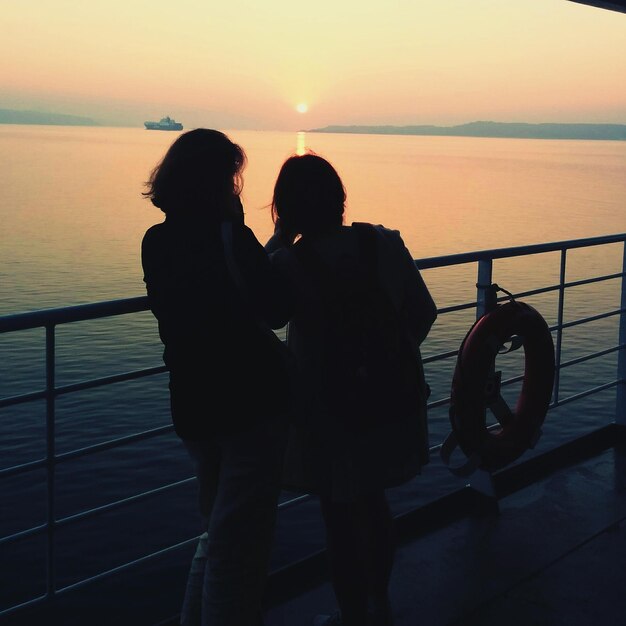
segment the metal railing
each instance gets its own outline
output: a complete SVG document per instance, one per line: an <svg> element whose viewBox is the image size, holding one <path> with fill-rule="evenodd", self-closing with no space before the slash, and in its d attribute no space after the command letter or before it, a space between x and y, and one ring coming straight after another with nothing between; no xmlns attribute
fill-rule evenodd
<svg viewBox="0 0 626 626"><path fill-rule="evenodd" d="M553 285L513 294L516 299L551 292L558 292L557 323L550 328L556 334L556 373L551 409L617 386L615 422L626 425L626 260L626 233L608 236L474 252L421 259L415 262L421 270L471 263L477 263L477 300L440 308L439 315L474 308L478 319L495 302L490 298L494 260L551 252L560 252L559 282ZM45 467L47 479L47 512L46 523L0 538L0 546L42 533L47 535L47 552L46 593L0 611L1 617L46 601L170 552L197 541L194 537L61 588L56 587L55 554L55 533L57 529L76 522L183 486L196 479L192 477L58 519L55 508L55 467L69 460L159 436L172 431L171 425L151 429L60 454L56 453L55 422L56 399L60 396L102 386L164 373L165 366L157 366L57 387L55 379L55 328L67 323L135 313L149 310L146 296L126 299L12 315L0 317L0 334L38 328L45 328L45 346L46 380L45 389L0 399L0 408L38 400L46 401L46 457L0 470L0 479ZM577 286L621 278L620 308L567 322L563 320L565 290ZM619 315L619 337L617 345L565 362L561 361L563 334L564 329L606 318ZM622 272L566 282L567 250L605 245L624 243ZM616 352L618 356L616 379L564 398L560 398L560 373L562 369ZM457 357L456 349L423 358L425 364ZM307 494L280 503L279 509L307 500ZM448 404L450 397L428 403L431 409ZM509 385L522 380L521 375L504 381L501 385ZM439 444L431 447L431 453L441 449Z"/></svg>

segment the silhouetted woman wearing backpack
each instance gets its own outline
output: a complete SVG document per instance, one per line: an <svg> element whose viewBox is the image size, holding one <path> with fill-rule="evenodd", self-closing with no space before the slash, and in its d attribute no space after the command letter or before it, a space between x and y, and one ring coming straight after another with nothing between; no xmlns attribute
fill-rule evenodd
<svg viewBox="0 0 626 626"><path fill-rule="evenodd" d="M200 511L203 519L202 532L191 567L181 617L182 626L250 626L259 624L260 606L268 567L279 492L290 401L288 375L280 341L269 329L285 326L291 306L279 276L272 268L267 253L244 222L240 197L245 156L243 150L220 131L198 128L179 136L153 171L145 195L165 213L165 220L146 231L142 244L142 261L150 306L158 321L159 334L165 347L163 358L169 371L171 412L175 430L191 454L198 478ZM273 389L278 384L286 388L278 398Z"/></svg>
<svg viewBox="0 0 626 626"><path fill-rule="evenodd" d="M339 175L328 161L312 153L286 159L275 183L272 210L276 233L266 245L273 264L290 282L296 308L289 324L288 343L296 358L302 382L300 405L309 408L291 428L285 467L285 487L318 494L326 527L332 579L340 613L316 617L315 624L340 624L344 626L391 625L393 620L387 592L394 555L392 519L384 489L409 481L428 460L426 413L427 386L424 380L419 348L436 317L436 307L398 231L365 224L344 225L345 191Z"/></svg>

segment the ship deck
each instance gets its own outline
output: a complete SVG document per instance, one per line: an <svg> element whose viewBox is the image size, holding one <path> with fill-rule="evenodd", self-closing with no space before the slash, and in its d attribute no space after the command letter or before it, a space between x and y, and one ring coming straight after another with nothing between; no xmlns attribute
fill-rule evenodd
<svg viewBox="0 0 626 626"><path fill-rule="evenodd" d="M468 486L397 516L398 552L390 588L397 626L522 626L622 624L626 606L622 577L626 554L626 448L626 428L612 424L555 450L503 470L494 476L495 499ZM88 623L94 625L175 626L185 575L184 560L168 558L134 571L127 571L106 582L57 598L52 606L40 606L6 619L6 625L54 624L69 626ZM336 605L328 577L317 501L312 499L286 511L280 518L267 597L266 626L309 626L316 614L335 611ZM446 470L437 459L429 467L433 472ZM419 489L420 476L403 489ZM169 608L170 618L162 619ZM126 595L130 602L119 602Z"/></svg>
<svg viewBox="0 0 626 626"><path fill-rule="evenodd" d="M574 452L570 459L544 459L527 467L529 474L537 472L543 476L531 484L519 484L520 472L502 473L496 483L505 494L495 502L476 494L459 494L449 502L438 506L449 518L448 523L433 529L430 514L407 515L398 520L401 534L391 588L396 626L560 626L626 623L626 596L623 584L623 573L626 560L626 460L623 432L616 445L600 451L594 445ZM309 626L316 614L336 610L331 584L323 580L276 603L267 614L267 626Z"/></svg>

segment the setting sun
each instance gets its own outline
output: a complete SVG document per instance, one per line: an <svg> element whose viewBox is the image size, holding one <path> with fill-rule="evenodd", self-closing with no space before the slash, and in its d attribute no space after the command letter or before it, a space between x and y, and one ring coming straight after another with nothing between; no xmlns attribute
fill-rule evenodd
<svg viewBox="0 0 626 626"><path fill-rule="evenodd" d="M296 110L300 113L302 114L307 112L308 110L308 105L305 103L300 103L296 106Z"/></svg>

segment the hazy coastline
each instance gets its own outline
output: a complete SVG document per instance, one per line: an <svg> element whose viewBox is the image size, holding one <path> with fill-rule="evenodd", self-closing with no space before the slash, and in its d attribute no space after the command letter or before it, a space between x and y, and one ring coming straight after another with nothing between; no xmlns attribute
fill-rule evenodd
<svg viewBox="0 0 626 626"><path fill-rule="evenodd" d="M626 125L618 124L603 124L543 123L539 124L521 123L506 123L486 121L477 121L456 126L412 125L403 126L383 125L370 126L366 125L331 125L320 128L309 129L305 132L330 133L404 135L455 136L505 138L550 139L605 140L615 140L622 141L626 140Z"/></svg>
<svg viewBox="0 0 626 626"><path fill-rule="evenodd" d="M0 124L50 125L95 126L101 126L98 122L88 117L73 115L44 112L43 111L25 110L0 109Z"/></svg>

